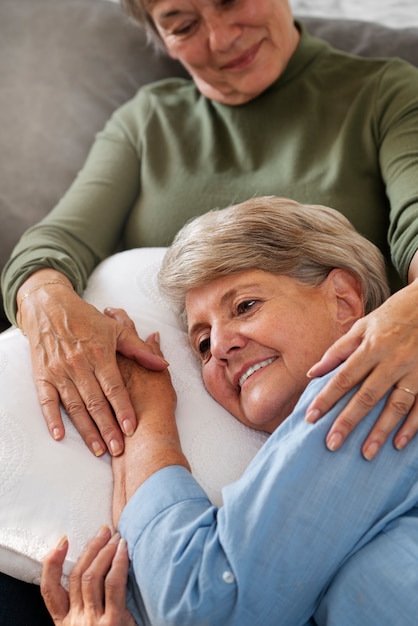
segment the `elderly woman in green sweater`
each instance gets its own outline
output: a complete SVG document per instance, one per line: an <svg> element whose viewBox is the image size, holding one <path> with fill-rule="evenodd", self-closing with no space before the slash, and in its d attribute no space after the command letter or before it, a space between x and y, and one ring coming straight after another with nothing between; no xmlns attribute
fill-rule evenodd
<svg viewBox="0 0 418 626"><path fill-rule="evenodd" d="M117 351L157 370L166 364L148 352L145 345L121 325L84 303L80 296L89 275L98 262L112 253L122 239L124 247L168 245L179 228L192 216L258 195L279 195L335 207L384 252L390 266L393 288L403 287L332 346L308 374L314 378L345 362L307 410L307 419L315 422L350 388L363 381L331 429L327 441L330 449L338 449L351 429L392 386L402 390L404 402L390 393L385 410L365 441L363 451L372 458L410 407L407 418L394 439L395 446L401 450L418 430L418 317L416 313L418 302L418 70L399 60L360 59L340 52L310 36L301 23L295 23L288 0L146 0L123 0L124 8L146 28L167 54L181 62L190 75L190 79L170 79L142 88L134 98L115 113L94 144L86 164L67 194L49 216L22 237L1 277L9 319L20 326L30 342L36 386L50 432L57 441L65 435L58 405L61 401L94 454L121 454L125 438L135 431L137 420L117 365Z"/></svg>

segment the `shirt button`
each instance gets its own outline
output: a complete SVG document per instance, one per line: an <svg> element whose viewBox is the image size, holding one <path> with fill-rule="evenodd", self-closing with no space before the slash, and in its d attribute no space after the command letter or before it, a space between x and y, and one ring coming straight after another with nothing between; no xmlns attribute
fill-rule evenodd
<svg viewBox="0 0 418 626"><path fill-rule="evenodd" d="M228 584L235 582L235 577L232 572L227 570L223 572L222 577L223 581Z"/></svg>

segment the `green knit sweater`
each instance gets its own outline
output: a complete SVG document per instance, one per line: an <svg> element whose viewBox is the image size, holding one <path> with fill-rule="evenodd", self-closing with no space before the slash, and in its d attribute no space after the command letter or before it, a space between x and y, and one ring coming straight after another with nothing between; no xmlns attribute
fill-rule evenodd
<svg viewBox="0 0 418 626"><path fill-rule="evenodd" d="M258 195L279 195L305 202L331 206L345 214L360 232L377 244L405 280L410 261L418 246L418 70L400 60L365 59L345 54L312 37L303 29L300 44L282 75L268 90L247 104L233 107L210 101L199 93L192 80L168 79L142 88L133 99L116 111L95 141L85 166L63 199L47 217L23 236L3 273L2 282L6 311L14 322L16 292L23 280L36 269L47 266L61 270L81 292L91 271L99 261L113 253L122 240L123 248L168 245L179 228L192 216Z"/></svg>

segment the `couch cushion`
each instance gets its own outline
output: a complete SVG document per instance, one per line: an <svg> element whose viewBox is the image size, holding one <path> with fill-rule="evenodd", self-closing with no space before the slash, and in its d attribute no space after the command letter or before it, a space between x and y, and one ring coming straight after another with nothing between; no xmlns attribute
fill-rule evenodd
<svg viewBox="0 0 418 626"><path fill-rule="evenodd" d="M418 67L418 27L398 29L394 29L378 24L362 21L342 19L329 19L314 17L306 17L302 16L301 19L312 34L327 41L335 47L344 51L366 57L400 57Z"/></svg>
<svg viewBox="0 0 418 626"><path fill-rule="evenodd" d="M143 32L127 18L116 3L102 0L0 0L1 35L0 40L0 220L0 271L18 238L26 228L40 219L50 210L65 191L82 165L95 134L116 107L131 97L142 84L170 75L186 75L180 66L163 55L157 55L151 46L147 46ZM364 55L398 55L418 65L418 29L395 30L363 22L314 18L302 18L312 33L324 38L342 49ZM0 331L8 325L0 309Z"/></svg>

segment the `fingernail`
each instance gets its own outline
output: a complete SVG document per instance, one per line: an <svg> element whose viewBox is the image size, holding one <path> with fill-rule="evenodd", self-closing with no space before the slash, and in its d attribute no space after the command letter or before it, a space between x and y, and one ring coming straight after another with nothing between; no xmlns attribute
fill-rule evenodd
<svg viewBox="0 0 418 626"><path fill-rule="evenodd" d="M60 440L61 436L61 433L59 428L57 427L55 427L52 432L53 439L57 441Z"/></svg>
<svg viewBox="0 0 418 626"><path fill-rule="evenodd" d="M105 451L102 445L98 441L94 441L91 446L94 454L97 458L98 457L104 454Z"/></svg>
<svg viewBox="0 0 418 626"><path fill-rule="evenodd" d="M134 426L131 420L127 419L126 418L123 422L123 428L124 432L127 436L131 436L133 435L135 431Z"/></svg>
<svg viewBox="0 0 418 626"><path fill-rule="evenodd" d="M363 455L365 459L369 461L374 459L378 452L379 452L380 446L378 443L374 442L367 446L363 452Z"/></svg>
<svg viewBox="0 0 418 626"><path fill-rule="evenodd" d="M121 536L117 531L111 538L109 541L109 543L114 544L119 542L121 538Z"/></svg>
<svg viewBox="0 0 418 626"><path fill-rule="evenodd" d="M342 444L343 440L342 434L338 433L334 433L326 439L326 443L328 450L333 451L335 451L339 449Z"/></svg>
<svg viewBox="0 0 418 626"><path fill-rule="evenodd" d="M68 545L68 539L66 535L65 535L61 537L56 545L56 549L62 549Z"/></svg>
<svg viewBox="0 0 418 626"><path fill-rule="evenodd" d="M312 409L308 410L305 416L305 420L309 423L314 423L320 418L321 414L319 410L317 409Z"/></svg>
<svg viewBox="0 0 418 626"><path fill-rule="evenodd" d="M113 456L117 456L121 454L123 449L119 441L115 439L114 439L109 442L109 447L110 451Z"/></svg>
<svg viewBox="0 0 418 626"><path fill-rule="evenodd" d="M99 530L96 536L99 537L103 537L107 535L110 531L109 526L105 524Z"/></svg>
<svg viewBox="0 0 418 626"><path fill-rule="evenodd" d="M158 343L159 346L160 344L160 334L157 330L154 334L154 339L156 343Z"/></svg>
<svg viewBox="0 0 418 626"><path fill-rule="evenodd" d="M117 552L121 552L127 550L127 544L126 539L122 538L121 538L118 545L117 550Z"/></svg>
<svg viewBox="0 0 418 626"><path fill-rule="evenodd" d="M399 451L405 448L409 441L409 439L406 435L402 436L394 442L394 444L395 448Z"/></svg>

